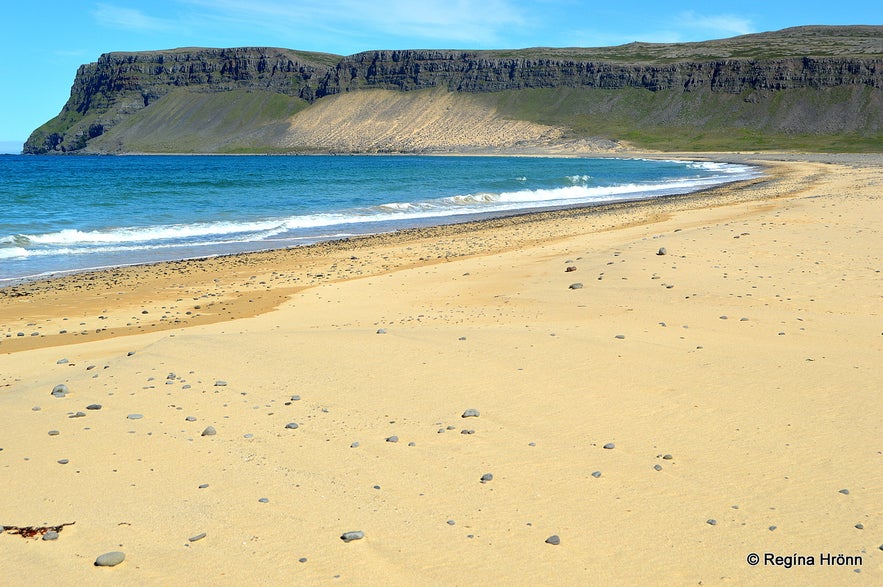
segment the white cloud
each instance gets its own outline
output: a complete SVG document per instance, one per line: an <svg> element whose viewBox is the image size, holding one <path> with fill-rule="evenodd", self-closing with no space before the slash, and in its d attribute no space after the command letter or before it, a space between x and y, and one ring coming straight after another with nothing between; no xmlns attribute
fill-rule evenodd
<svg viewBox="0 0 883 587"><path fill-rule="evenodd" d="M675 22L681 28L694 29L724 35L742 35L754 32L751 21L746 18L731 14L705 15L698 14L692 11L681 13Z"/></svg>
<svg viewBox="0 0 883 587"><path fill-rule="evenodd" d="M236 0L181 0L199 11L201 17L214 19L228 24L260 30L270 30L277 34L286 33L295 39L304 36L315 37L320 34L328 36L328 45L333 47L335 34L350 39L372 39L380 36L407 39L418 37L425 39L486 45L503 37L509 28L525 26L526 20L508 0L422 0L419 4L409 0L380 0L373 2L354 0L306 0L295 3L279 0L252 0L246 3Z"/></svg>
<svg viewBox="0 0 883 587"><path fill-rule="evenodd" d="M109 28L142 31L164 31L174 28L171 22L149 16L136 9L124 8L108 4L98 4L92 14L98 23Z"/></svg>

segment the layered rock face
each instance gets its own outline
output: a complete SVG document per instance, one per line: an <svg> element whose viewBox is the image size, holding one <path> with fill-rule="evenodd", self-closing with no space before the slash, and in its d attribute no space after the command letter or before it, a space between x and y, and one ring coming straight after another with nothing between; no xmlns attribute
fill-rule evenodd
<svg viewBox="0 0 883 587"><path fill-rule="evenodd" d="M653 91L672 89L694 90L704 88L717 92L741 93L746 90L760 89L779 90L810 87L815 88L862 84L883 88L883 61L878 59L842 58L796 58L761 61L734 59L656 65L549 59L488 58L479 53L431 51L377 51L358 54L342 59L338 65L326 73L319 86L318 96L371 87L409 91L433 87L444 87L450 91L469 92L487 92L527 88L584 87L605 89L642 88Z"/></svg>

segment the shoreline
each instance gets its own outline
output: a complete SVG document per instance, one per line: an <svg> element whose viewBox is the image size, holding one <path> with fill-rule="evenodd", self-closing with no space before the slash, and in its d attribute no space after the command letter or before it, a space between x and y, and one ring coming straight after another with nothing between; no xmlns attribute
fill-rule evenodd
<svg viewBox="0 0 883 587"><path fill-rule="evenodd" d="M478 577L502 584L689 584L873 585L883 583L883 495L881 290L883 249L883 155L825 158L784 155L759 158L770 166L766 177L693 195L594 209L567 210L380 235L280 251L131 267L31 284L25 296L0 295L0 470L6 489L0 508L4 582L15 586L62 581L93 585L166 585L185 569L195 584L470 584ZM113 569L94 566L99 554L122 551L126 559ZM28 527L56 530L55 541L13 534ZM785 571L767 560L793 556L797 562ZM822 552L844 562L823 564Z"/></svg>
<svg viewBox="0 0 883 587"><path fill-rule="evenodd" d="M172 246L178 252L167 257L153 254L152 246L148 252L135 253L115 259L109 258L84 262L76 261L69 264L69 269L51 269L37 265L29 269L33 273L25 274L25 269L19 268L0 280L0 291L11 286L61 278L75 274L92 273L120 268L168 262L200 260L216 257L281 250L347 238L355 238L405 230L452 224L466 224L475 221L574 208L604 206L604 203L593 203L558 205L551 202L546 205L532 205L518 209L502 209L491 211L457 211L450 214L418 216L411 219L387 220L390 226L386 227L373 225L370 219L345 232L351 232L350 236L334 235L300 236L290 234L287 240L280 240L275 244L269 241L255 240L239 244L223 243L216 245L216 251L212 251L206 245L190 251L186 245ZM612 157L593 157L590 153L576 152L558 153L546 150L527 153L510 152L502 153L482 153L488 157L502 157L516 159L570 158L644 160L679 161L683 163L710 161L715 159L680 157L674 160L669 157L634 156L623 157L617 153L606 153ZM415 154L403 154L377 155L391 158L402 157L445 158L468 157L470 153ZM715 183L711 188L734 183L740 180L720 178L724 183ZM762 166L745 166L756 168L746 175L762 173ZM652 186L649 194L665 190L660 188L661 184ZM617 199L613 203L632 203L633 199ZM687 193L698 193L706 191L710 187L703 187ZM647 198L659 198L667 196L646 195ZM718 157L717 162L726 162ZM636 201L643 198L636 196Z"/></svg>
<svg viewBox="0 0 883 587"><path fill-rule="evenodd" d="M57 273L0 286L0 354L22 350L68 344L74 341L72 337L92 335L90 340L133 334L145 330L145 324L128 322L111 326L104 322L93 332L71 332L58 323L58 315L52 321L59 327L57 335L40 332L47 324L11 320L13 300L36 301L36 315L50 317L43 301L59 295L58 290L77 290L77 294L98 290L97 302L119 283L134 282L139 284L135 298L152 288L169 288L169 283L157 276L175 272L179 274L196 271L208 276L232 265L250 267L257 272L266 274L274 264L296 266L309 265L309 260L374 247L401 247L438 239L481 234L500 229L512 230L519 226L564 219L573 221L584 217L625 215L626 219L602 229L609 230L635 223L633 215L647 214L651 219L667 215L673 210L720 206L766 197L755 193L780 180L770 164L755 164L765 174L755 179L735 181L687 193L593 205L581 205L543 210L530 210L499 216L321 241L303 246L222 254ZM216 313L188 314L162 324L150 323L149 330L163 330L253 316L273 310L291 295L318 284L354 278L344 275L337 279L310 278L304 283L290 284L271 295L261 294L258 303L251 297L243 308L243 295L236 295L227 301L237 307L226 316ZM439 261L411 256L411 261L397 265L387 263L383 273ZM518 244L507 244L504 248L494 245L464 254L468 256L479 256L518 248ZM112 300L119 306L135 306L133 297L121 292ZM462 257L464 252L444 254L444 261ZM142 279L157 280L152 285L140 283ZM239 271L235 276L244 280L246 271ZM355 278L369 276L361 271ZM201 287L206 290L211 284L203 283ZM32 325L38 329L25 332Z"/></svg>

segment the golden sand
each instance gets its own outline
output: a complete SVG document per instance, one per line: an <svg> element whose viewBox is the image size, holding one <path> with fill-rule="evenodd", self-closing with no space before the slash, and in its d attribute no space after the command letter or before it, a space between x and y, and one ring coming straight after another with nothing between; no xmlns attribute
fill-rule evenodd
<svg viewBox="0 0 883 587"><path fill-rule="evenodd" d="M4 584L170 585L175 584L564 585L883 584L883 296L883 156L856 161L765 157L769 178L693 196L591 210L572 210L366 238L299 249L119 269L0 289L0 480L0 526L63 527L54 541L0 534L0 575ZM98 554L124 551L125 561L112 569L93 566ZM362 540L341 541L346 531L364 531ZM49 394L61 382L70 390L64 398Z"/></svg>

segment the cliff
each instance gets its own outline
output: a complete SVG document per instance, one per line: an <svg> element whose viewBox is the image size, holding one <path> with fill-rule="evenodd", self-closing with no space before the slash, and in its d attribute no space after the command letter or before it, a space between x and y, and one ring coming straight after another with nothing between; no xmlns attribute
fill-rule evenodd
<svg viewBox="0 0 883 587"><path fill-rule="evenodd" d="M78 70L69 100L59 115L35 131L24 146L27 153L99 152L249 152L446 150L592 138L630 141L643 147L704 148L742 136L732 147L799 146L800 141L842 149L851 145L860 149L883 147L883 27L806 27L700 43L674 44L635 43L611 48L542 48L505 51L452 51L430 50L372 51L345 57L272 48L203 49L193 48L137 53L109 53ZM412 122L418 129L401 125L403 111ZM433 103L445 102L445 110L431 109ZM451 128L462 138L451 142ZM325 127L316 127L317 117L327 122ZM397 92L398 99L378 90ZM343 109L334 116L332 104ZM487 128L499 129L488 137ZM432 117L415 115L422 110Z"/></svg>

